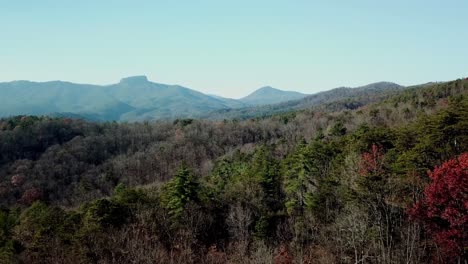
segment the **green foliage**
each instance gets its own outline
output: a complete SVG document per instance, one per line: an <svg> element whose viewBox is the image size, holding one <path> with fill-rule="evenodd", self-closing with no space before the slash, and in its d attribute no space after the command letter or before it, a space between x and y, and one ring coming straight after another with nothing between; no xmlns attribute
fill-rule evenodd
<svg viewBox="0 0 468 264"><path fill-rule="evenodd" d="M332 126L329 132L329 135L332 136L338 136L336 137L342 136L346 134L347 130L343 123L344 122L338 121Z"/></svg>
<svg viewBox="0 0 468 264"><path fill-rule="evenodd" d="M325 184L328 180L326 175L332 160L335 154L331 144L325 144L321 141L316 139L309 144L302 140L297 147L295 152L284 160L282 166L282 172L284 176L284 186L286 194L286 205L289 215L303 214L305 210L315 211L318 215L321 193L324 189Z"/></svg>
<svg viewBox="0 0 468 264"><path fill-rule="evenodd" d="M309 156L309 152L305 141L301 141L297 147L295 152L284 160L282 167L282 172L284 176L284 180L286 196L286 207L289 214L294 214L292 213L298 210L302 210L306 206L305 196L308 188L312 185L310 173L311 171L311 166Z"/></svg>
<svg viewBox="0 0 468 264"><path fill-rule="evenodd" d="M173 121L174 126L175 125L179 125L178 124L183 127L184 127L193 123L194 120L192 119L177 119Z"/></svg>
<svg viewBox="0 0 468 264"><path fill-rule="evenodd" d="M19 216L17 210L0 210L0 263L5 263L12 262L13 257L15 253L15 247L16 243L13 239L13 235L12 232L14 228L18 221Z"/></svg>
<svg viewBox="0 0 468 264"><path fill-rule="evenodd" d="M387 127L381 126L375 127L371 127L367 124L362 124L351 136L351 143L356 151L361 152L367 151L371 148L373 144L377 144L385 149L393 148L393 143L395 139L395 132L391 129Z"/></svg>
<svg viewBox="0 0 468 264"><path fill-rule="evenodd" d="M270 237L272 237L272 235L271 231L274 230L274 226L273 228L272 223L271 215L261 215L256 221L255 223L254 232L256 238L265 240L266 239Z"/></svg>
<svg viewBox="0 0 468 264"><path fill-rule="evenodd" d="M279 165L272 154L274 147L262 146L255 151L248 173L249 177L253 177L257 182L260 188L261 192L258 208L258 217L255 224L255 235L259 238L272 237L279 212L282 208L282 196L280 188L281 185L279 171Z"/></svg>
<svg viewBox="0 0 468 264"><path fill-rule="evenodd" d="M115 188L113 194L112 198L111 196L112 201L113 201L123 206L125 206L129 208L134 208L138 205L144 205L148 204L152 202L152 198L151 200L146 193L141 190L126 187L124 184L120 183Z"/></svg>
<svg viewBox="0 0 468 264"><path fill-rule="evenodd" d="M397 148L400 153L396 166L401 170L411 170L416 171L419 175L423 175L431 168L442 160L446 160L452 157L468 150L468 98L461 97L457 100L453 100L447 109L441 111L431 116L422 117L419 121L410 127L401 128L398 132L398 137L396 141Z"/></svg>
<svg viewBox="0 0 468 264"><path fill-rule="evenodd" d="M81 207L79 212L75 216L75 220L80 222L79 228L81 235L86 235L95 232L101 232L107 229L119 228L133 221L134 211L143 206L147 205L149 201L146 194L141 191L127 188L123 185L118 185L114 191L114 195L110 198L98 199Z"/></svg>
<svg viewBox="0 0 468 264"><path fill-rule="evenodd" d="M171 181L165 184L162 190L161 197L162 206L168 209L169 213L175 220L181 217L184 211L186 205L190 202L197 202L199 199L198 195L199 189L199 184L198 180L186 165L182 165L179 170Z"/></svg>
<svg viewBox="0 0 468 264"><path fill-rule="evenodd" d="M285 112L287 113L280 114L276 117L279 119L285 124L287 124L296 117L296 112Z"/></svg>
<svg viewBox="0 0 468 264"><path fill-rule="evenodd" d="M210 197L214 198L218 196L226 195L227 188L230 188L230 185L247 173L249 167L248 164L251 157L238 151L236 151L232 157L228 158L224 158L218 161L209 176L205 178L208 189L207 191L210 192Z"/></svg>
<svg viewBox="0 0 468 264"><path fill-rule="evenodd" d="M103 228L114 227L119 227L125 224L129 220L130 214L129 208L123 204L117 201L110 199L99 199L87 205L82 209L83 213L83 223L85 230L89 231L98 230Z"/></svg>
<svg viewBox="0 0 468 264"><path fill-rule="evenodd" d="M65 227L67 217L67 213L55 206L49 206L40 202L35 202L20 215L19 223L14 230L16 239L25 247L31 249L41 252L43 254L47 254L47 249L52 237L57 237L60 239L66 239L68 236Z"/></svg>
<svg viewBox="0 0 468 264"><path fill-rule="evenodd" d="M264 195L264 201L266 206L272 209L274 208L279 196L280 187L279 182L279 170L278 165L276 161L272 155L272 149L265 146L258 149L254 155L251 165L249 169L249 175L257 179L259 183L262 188Z"/></svg>

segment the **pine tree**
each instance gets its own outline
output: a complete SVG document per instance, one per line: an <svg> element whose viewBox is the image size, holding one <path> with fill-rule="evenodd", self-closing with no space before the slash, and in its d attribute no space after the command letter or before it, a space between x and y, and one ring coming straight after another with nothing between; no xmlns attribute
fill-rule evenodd
<svg viewBox="0 0 468 264"><path fill-rule="evenodd" d="M255 225L256 237L265 238L273 233L276 214L281 208L281 196L280 187L279 168L277 163L273 156L271 147L263 146L258 149L254 156L250 170L250 174L257 179L262 190L263 195L262 195L260 207L260 215Z"/></svg>
<svg viewBox="0 0 468 264"><path fill-rule="evenodd" d="M184 210L187 203L192 202L198 202L198 194L199 184L198 180L188 168L184 163L176 174L173 179L164 186L161 194L162 198L163 206L169 210L169 214L176 219L182 215Z"/></svg>

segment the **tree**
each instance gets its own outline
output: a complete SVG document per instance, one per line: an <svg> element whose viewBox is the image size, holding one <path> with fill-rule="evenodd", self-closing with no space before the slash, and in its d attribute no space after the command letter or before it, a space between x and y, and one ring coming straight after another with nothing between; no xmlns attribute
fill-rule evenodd
<svg viewBox="0 0 468 264"><path fill-rule="evenodd" d="M164 186L162 192L162 201L164 206L169 210L169 214L173 217L177 219L181 216L184 210L187 203L192 202L198 202L198 190L199 184L198 180L188 168L184 163L181 167L173 179Z"/></svg>
<svg viewBox="0 0 468 264"><path fill-rule="evenodd" d="M431 182L425 189L423 198L412 206L409 210L410 217L414 220L423 223L426 231L434 240L434 241L442 250L444 257L452 261L457 258L468 259L468 157L468 153L464 153L458 157L445 162L440 166L435 168L429 175Z"/></svg>
<svg viewBox="0 0 468 264"><path fill-rule="evenodd" d="M304 209L306 209L325 220L326 213L322 210L322 206L326 203L325 199L332 199L327 192L328 185L333 182L329 176L330 163L335 155L333 148L330 144L326 144L316 139L308 144L301 142L294 153L283 162L284 185L286 194L286 205L289 214L302 214Z"/></svg>
<svg viewBox="0 0 468 264"><path fill-rule="evenodd" d="M20 200L22 202L25 204L30 205L34 202L42 199L43 195L43 193L40 189L36 188L32 188L27 190L23 193L23 194Z"/></svg>
<svg viewBox="0 0 468 264"><path fill-rule="evenodd" d="M54 258L54 254L57 254L70 244L70 240L68 238L73 234L66 227L68 214L61 208L54 206L49 206L41 202L35 202L28 208L21 213L18 224L14 228L14 239L20 242L22 247L24 248L23 257L26 263L41 262L37 260L44 260L43 263L52 263L52 261L46 261L50 258Z"/></svg>
<svg viewBox="0 0 468 264"><path fill-rule="evenodd" d="M259 207L260 215L255 224L255 235L260 238L265 238L271 235L275 227L276 223L277 212L281 209L281 196L280 185L279 170L277 162L272 155L273 147L269 146L261 146L255 153L249 169L249 175L258 181L259 186L261 187L262 193L261 201L259 201Z"/></svg>
<svg viewBox="0 0 468 264"><path fill-rule="evenodd" d="M347 130L348 129L344 126L343 122L339 121L337 122L336 122L330 130L329 133L330 136L342 136L346 134Z"/></svg>
<svg viewBox="0 0 468 264"><path fill-rule="evenodd" d="M373 144L370 151L368 152L364 152L362 155L362 160L360 166L360 174L363 176L375 176L379 175L383 173L383 154L381 149L378 145L374 144Z"/></svg>
<svg viewBox="0 0 468 264"><path fill-rule="evenodd" d="M89 205L85 210L83 222L87 230L95 231L106 227L119 227L126 223L130 215L129 208L122 204L116 201L109 199L98 199L89 204Z"/></svg>
<svg viewBox="0 0 468 264"><path fill-rule="evenodd" d="M283 174L285 177L284 181L286 197L286 201L285 205L289 214L299 213L304 209L306 202L306 192L314 185L310 176L311 166L312 161L309 154L307 146L305 141L301 141L298 145L296 151L286 159L283 161Z"/></svg>
<svg viewBox="0 0 468 264"><path fill-rule="evenodd" d="M361 156L361 160L359 168L359 172L360 176L357 181L358 185L357 191L357 195L359 203L364 209L370 217L369 225L376 231L375 236L375 251L372 253L377 255L382 263L392 263L396 256L392 253L397 237L394 231L400 229L400 223L397 219L401 219L402 211L400 207L392 203L394 188L392 185L392 175L388 165L389 161L387 157L388 153L384 154L383 149L374 143L368 152L364 152Z"/></svg>
<svg viewBox="0 0 468 264"><path fill-rule="evenodd" d="M13 262L12 258L15 252L15 242L12 238L12 232L14 227L17 223L18 219L18 210L0 210L0 263L9 263Z"/></svg>

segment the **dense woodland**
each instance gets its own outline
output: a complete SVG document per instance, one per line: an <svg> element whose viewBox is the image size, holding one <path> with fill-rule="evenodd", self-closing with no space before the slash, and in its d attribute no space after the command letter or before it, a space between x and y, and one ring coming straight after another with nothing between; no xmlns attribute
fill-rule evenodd
<svg viewBox="0 0 468 264"><path fill-rule="evenodd" d="M247 119L229 119L218 121L183 119L168 121L129 123L95 123L77 119L25 116L0 119L0 263L385 263L468 263L468 79L401 90L373 100L360 93L358 98L282 113L273 113L267 117Z"/></svg>

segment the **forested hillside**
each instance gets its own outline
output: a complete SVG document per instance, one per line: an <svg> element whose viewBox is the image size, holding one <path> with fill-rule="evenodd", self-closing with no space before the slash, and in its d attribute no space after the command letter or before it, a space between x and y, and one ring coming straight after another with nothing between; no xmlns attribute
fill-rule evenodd
<svg viewBox="0 0 468 264"><path fill-rule="evenodd" d="M385 93L359 93L351 100L344 97L331 102L324 99L298 110L293 106L285 113L253 114L257 118L215 121L188 119L135 123L95 123L76 119L27 116L19 116L0 120L0 263L432 263L467 263L468 252L468 79L402 89L391 84Z"/></svg>
<svg viewBox="0 0 468 264"><path fill-rule="evenodd" d="M253 107L248 107L216 110L212 112L202 114L201 117L211 119L220 120L228 118L233 119L243 119L263 117L268 117L272 115L292 111L296 111L306 109L313 109L322 111L326 110L328 111L351 110L386 98L406 88L397 84L388 82L381 82L353 88L347 87L341 87L307 96L303 95L304 98L295 100L289 100L268 105L261 105Z"/></svg>

